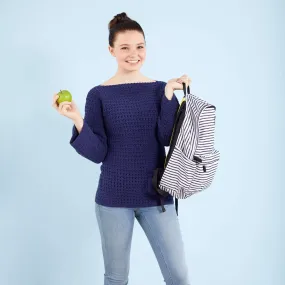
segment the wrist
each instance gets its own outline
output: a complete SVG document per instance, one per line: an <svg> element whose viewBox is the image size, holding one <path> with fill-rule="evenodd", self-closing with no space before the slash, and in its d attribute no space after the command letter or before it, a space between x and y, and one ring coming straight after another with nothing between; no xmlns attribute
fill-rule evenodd
<svg viewBox="0 0 285 285"><path fill-rule="evenodd" d="M73 119L73 123L77 125L79 124L83 124L83 118L81 116L77 116L77 117Z"/></svg>
<svg viewBox="0 0 285 285"><path fill-rule="evenodd" d="M170 100L171 100L173 96L174 92L173 88L171 87L167 84L166 83L165 90L165 95L169 101Z"/></svg>
<svg viewBox="0 0 285 285"><path fill-rule="evenodd" d="M83 127L84 123L84 121L82 117L80 116L77 117L79 118L74 119L73 122L78 132L79 133L80 133Z"/></svg>

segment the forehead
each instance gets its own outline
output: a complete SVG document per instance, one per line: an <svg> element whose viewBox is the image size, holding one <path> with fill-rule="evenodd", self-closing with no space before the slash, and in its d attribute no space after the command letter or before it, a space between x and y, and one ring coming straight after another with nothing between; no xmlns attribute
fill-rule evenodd
<svg viewBox="0 0 285 285"><path fill-rule="evenodd" d="M115 44L117 45L121 45L125 44L130 45L136 45L140 43L145 43L144 37L143 34L137 31L124 31L126 32L121 32L117 34L116 40Z"/></svg>

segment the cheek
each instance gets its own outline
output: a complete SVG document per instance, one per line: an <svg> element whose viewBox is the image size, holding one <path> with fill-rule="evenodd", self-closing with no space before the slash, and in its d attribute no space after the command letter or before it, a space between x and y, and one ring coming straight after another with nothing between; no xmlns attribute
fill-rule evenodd
<svg viewBox="0 0 285 285"><path fill-rule="evenodd" d="M118 62L119 61L125 61L127 57L127 55L123 53L121 53L117 55Z"/></svg>
<svg viewBox="0 0 285 285"><path fill-rule="evenodd" d="M117 62L121 62L125 61L127 57L127 53L122 51L117 51L115 56L117 61Z"/></svg>
<svg viewBox="0 0 285 285"><path fill-rule="evenodd" d="M146 51L144 50L145 51L141 51L139 54L140 57L142 61L146 58Z"/></svg>

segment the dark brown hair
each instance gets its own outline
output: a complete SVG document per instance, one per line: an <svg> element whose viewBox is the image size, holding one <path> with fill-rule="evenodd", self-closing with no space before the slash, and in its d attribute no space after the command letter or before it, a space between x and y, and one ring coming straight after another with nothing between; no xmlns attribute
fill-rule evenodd
<svg viewBox="0 0 285 285"><path fill-rule="evenodd" d="M124 12L119 14L118 14L110 21L108 25L109 33L109 45L114 48L114 42L118 33L128 31L137 31L142 33L145 39L145 35L143 30L141 26L135 21L128 17L126 13Z"/></svg>

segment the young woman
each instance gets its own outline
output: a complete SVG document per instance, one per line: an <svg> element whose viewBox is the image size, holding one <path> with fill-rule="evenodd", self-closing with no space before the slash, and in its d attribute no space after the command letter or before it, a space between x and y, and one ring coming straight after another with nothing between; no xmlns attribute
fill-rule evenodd
<svg viewBox="0 0 285 285"><path fill-rule="evenodd" d="M129 276L131 243L135 218L139 222L149 241L159 264L166 285L189 285L188 274L180 228L173 201L173 197L169 195L164 200L166 211L162 212L158 195L152 185L152 177L154 169L163 166L165 158L165 146L169 146L176 113L180 105L173 90L182 90L184 81L188 87L190 80L187 75L172 79L167 82L150 79L142 74L140 70L146 59L146 45L144 32L139 24L128 17L125 12L115 16L109 23L109 52L117 59L118 69L114 76L102 84L94 87L87 94L85 109L85 118L82 117L74 101L56 104L57 94L53 98L53 106L61 114L71 119L74 123L70 143L79 154L95 163L102 163L101 172L95 199L95 205L96 215L100 232L105 269L104 280L104 285L128 285Z"/></svg>

